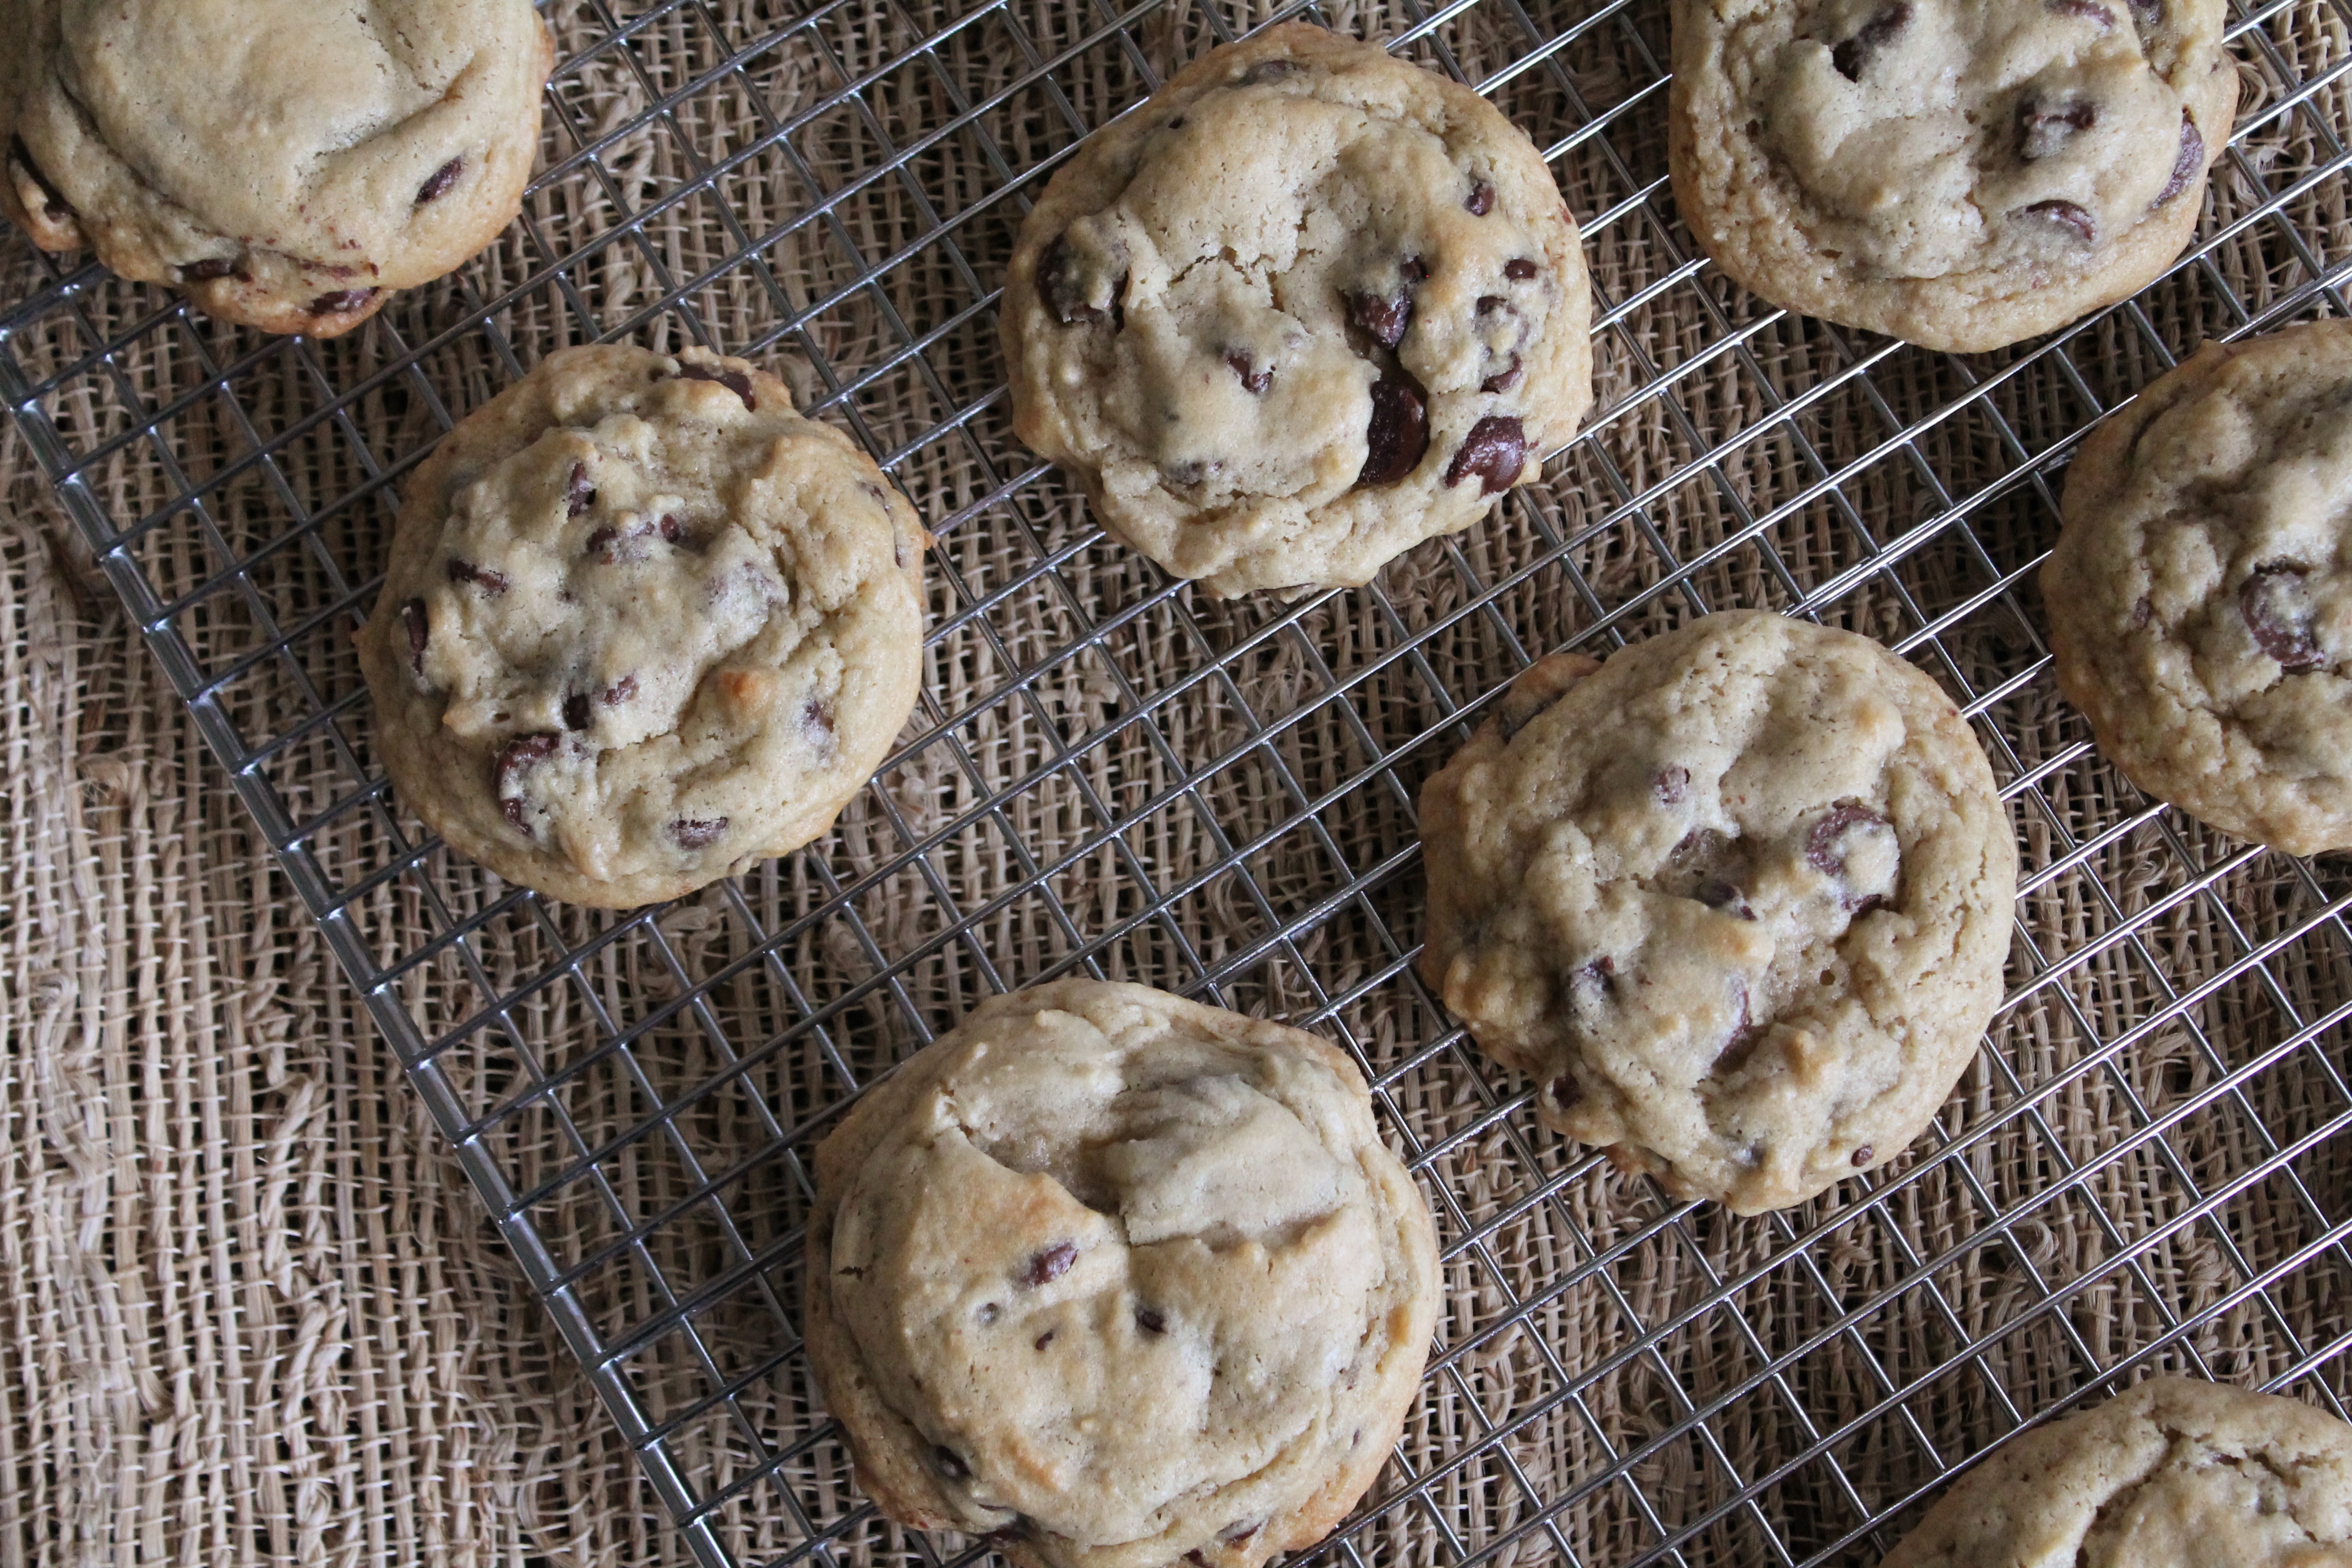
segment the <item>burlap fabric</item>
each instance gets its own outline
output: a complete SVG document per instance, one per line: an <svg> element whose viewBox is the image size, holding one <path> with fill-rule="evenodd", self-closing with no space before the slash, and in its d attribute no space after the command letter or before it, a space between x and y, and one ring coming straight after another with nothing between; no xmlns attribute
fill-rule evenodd
<svg viewBox="0 0 2352 1568"><path fill-rule="evenodd" d="M2352 258L2352 205L2331 166L2345 121L2346 27L2323 0L2287 0L2237 40L2255 130L2218 174L2203 236L2228 234L2147 300L2060 353L1965 362L1856 344L1680 266L1664 192L1663 6L1486 2L1440 29L1455 63L1478 79L1559 40L1495 94L1550 150L1607 308L1595 429L1486 525L1394 563L1373 589L1314 603L1207 605L1091 540L1081 506L1006 430L986 295L1020 218L996 192L1202 44L1202 14L1165 8L976 116L970 109L1104 24L1095 8L1022 0L904 58L961 10L853 4L756 47L771 8L733 0L613 18L588 4L551 5L571 63L558 75L550 166L563 171L462 279L394 303L409 342L462 327L474 300L526 363L562 342L618 331L654 347L684 340L683 318L772 363L803 395L869 375L828 417L851 421L897 468L919 510L950 521L935 562L928 695L906 755L810 851L624 930L562 906L490 913L394 991L471 1111L493 1113L534 1073L567 1073L560 1092L499 1113L485 1144L563 1265L580 1264L581 1310L602 1335L648 1333L623 1370L691 1486L729 1489L758 1463L746 1430L787 1457L713 1515L717 1536L748 1562L841 1530L849 1562L911 1560L898 1531L860 1517L792 1347L803 1169L790 1149L821 1134L860 1082L984 995L1082 963L1297 1018L1358 1050L1439 1209L1448 1293L1433 1373L1403 1449L1346 1549L1389 1565L1491 1550L1497 1564L1576 1555L1606 1565L1678 1539L1684 1562L1784 1561L1833 1549L1858 1563L1932 1492L1941 1468L2137 1358L2340 1399L2352 1330L2341 1033L2309 1028L2352 1003L2343 868L2256 856L2146 807L2094 754L2039 665L2031 566L2055 525L2042 480L2015 476L2166 360ZM677 1552L601 1414L481 1224L418 1107L103 591L58 550L61 524L17 450L7 469L10 1038L0 1063L0 1563L630 1561ZM1462 731L1454 722L1534 653L1612 616L1629 637L1685 615L1694 604L1790 605L1909 645L1923 667L1980 700L2026 860L2011 983L2018 996L1920 1152L1874 1206L1854 1190L1778 1218L1683 1215L1497 1106L1522 1086L1459 1043L1401 967L1419 934L1412 795ZM195 483L247 584L282 625L378 569L389 509L334 503L512 375L481 334L460 331L352 403L347 426L313 419L322 386L360 387L395 354L382 326L236 376L234 405L205 388L257 342L196 323L154 329L108 367L171 420L171 460ZM357 689L344 621L236 676L222 711L250 740ZM352 917L387 957L423 948L428 894L468 920L506 890L446 855L384 880ZM298 812L351 788L322 728L290 737L268 767ZM208 670L268 648L233 592L174 623ZM161 594L191 594L221 572L193 529L159 530L134 556ZM364 812L323 824L307 842L339 885L357 884L392 854ZM139 447L90 479L112 516L163 507L175 482ZM95 372L60 390L52 413L83 446L125 427L113 384ZM157 306L153 294L101 285L83 301L98 330L123 331ZM13 344L37 374L89 353L66 326L37 324ZM320 511L319 549L279 548L288 497ZM688 1334L669 1319L664 1289L719 1280ZM906 174L858 184L886 144L919 150ZM1392 34L1406 18L1349 5L1324 14ZM750 1377L733 1410L710 1408L717 1381ZM659 1104L671 1127L615 1142Z"/></svg>

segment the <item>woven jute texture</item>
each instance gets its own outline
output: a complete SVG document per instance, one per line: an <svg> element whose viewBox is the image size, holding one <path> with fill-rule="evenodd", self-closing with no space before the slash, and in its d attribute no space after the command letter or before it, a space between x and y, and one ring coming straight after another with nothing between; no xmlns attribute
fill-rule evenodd
<svg viewBox="0 0 2352 1568"><path fill-rule="evenodd" d="M2130 792L2040 670L2031 572L2055 528L2049 485L2012 475L2208 335L2234 330L2352 253L2352 204L2336 177L2229 231L2339 151L2347 35L2333 4L2284 0L2236 44L2253 132L2209 196L2210 257L2054 353L1945 360L1788 321L1694 266L1664 192L1664 5L1479 0L1434 31L1474 80L1548 50L1494 96L1549 151L1604 298L1594 428L1475 530L1408 552L1370 588L1291 605L1196 599L1092 533L1080 501L1011 438L989 309L1023 206L1006 190L1206 40L1196 4L1150 10L1104 39L1109 7L1012 0L935 40L966 8L855 0L799 12L752 1L546 7L563 41L540 189L486 257L345 340L289 351L103 281L12 340L108 516L164 520L123 545L245 741L430 1062L636 1404L740 1561L825 1548L843 1563L920 1563L924 1548L863 1509L795 1337L807 1151L859 1087L993 992L1081 966L1306 1022L1358 1053L1438 1213L1448 1276L1435 1363L1394 1467L1330 1560L1626 1563L1672 1538L1685 1564L1873 1558L1969 1454L2100 1380L2160 1365L2341 1400L2351 1286L2341 1037L2300 1034L2352 1001L2352 936L2334 919L2271 951L2347 892L2345 868L2247 854ZM9 470L10 1017L1 1253L0 1560L637 1561L677 1550L291 897L120 623L51 546L60 527L20 463ZM2026 871L2006 1010L1931 1133L1897 1166L1782 1217L1676 1207L1546 1133L1404 971L1423 903L1412 797L1465 734L1460 715L1546 649L1645 635L1705 607L1796 605L1896 642L1972 706L2014 810ZM925 696L898 757L817 846L659 913L632 918L525 901L360 793L370 726L347 637L390 532L389 475L551 349L608 333L672 348L698 334L764 361L876 447L940 538ZM1342 4L1326 21L1391 37L1405 14Z"/></svg>

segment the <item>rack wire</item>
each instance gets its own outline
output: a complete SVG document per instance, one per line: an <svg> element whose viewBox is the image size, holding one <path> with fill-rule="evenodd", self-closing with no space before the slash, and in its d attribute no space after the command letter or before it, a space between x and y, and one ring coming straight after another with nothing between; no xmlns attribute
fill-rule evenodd
<svg viewBox="0 0 2352 1568"><path fill-rule="evenodd" d="M1585 433L1477 530L1416 549L1363 590L1213 603L1097 536L1070 490L1012 439L993 336L993 290L1023 212L1071 147L1190 55L1276 14L1183 1L562 0L543 163L520 225L485 258L337 342L272 339L214 324L167 294L67 264L0 317L0 394L651 1480L704 1564L940 1561L985 1547L899 1531L861 1500L804 1364L796 1326L808 1153L859 1089L992 993L1075 971L1139 980L1319 1030L1353 1052L1439 1215L1448 1289L1423 1395L1389 1471L1316 1559L1353 1564L1870 1562L1970 1458L2030 1422L2164 1366L2298 1394L2343 1415L2352 1270L2346 1021L2352 1014L2352 875L2229 842L2133 793L2053 691L2033 578L2055 527L2054 480L2080 434L2197 342L2343 311L2352 236L2343 131L2352 35L2339 0L2241 0L2229 21L2247 100L2191 253L2140 298L2014 352L1955 360L1780 314L1727 284L1694 247L1665 187L1664 4L1401 0L1305 11L1474 83L1537 138L1587 230L1602 404ZM1412 800L1512 673L1555 647L1607 647L1729 604L1765 605L1875 633L1946 684L1986 742L2019 830L2024 867L2006 1001L1963 1085L1906 1159L1801 1208L1752 1221L1672 1202L1536 1127L1526 1086L1482 1059L1412 975L1421 892ZM595 338L709 344L777 363L810 409L855 431L933 522L927 692L897 752L827 839L682 903L609 915L541 900L449 856L383 787L348 636L372 600L398 483L438 433L554 346Z"/></svg>

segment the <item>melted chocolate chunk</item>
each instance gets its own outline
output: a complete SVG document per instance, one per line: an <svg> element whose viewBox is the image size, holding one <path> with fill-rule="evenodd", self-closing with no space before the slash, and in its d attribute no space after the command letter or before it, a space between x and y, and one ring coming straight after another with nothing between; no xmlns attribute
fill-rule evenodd
<svg viewBox="0 0 2352 1568"><path fill-rule="evenodd" d="M1525 464L1526 446L1521 419L1511 416L1488 416L1474 425L1455 454L1444 479L1449 488L1475 474L1482 479L1482 493L1490 496L1508 489L1517 480Z"/></svg>
<svg viewBox="0 0 2352 1568"><path fill-rule="evenodd" d="M1487 295L1477 298L1475 307L1477 314L1483 316L1506 311L1515 311L1509 301L1501 296Z"/></svg>
<svg viewBox="0 0 2352 1568"><path fill-rule="evenodd" d="M1149 1308L1138 1307L1135 1311L1134 1318L1138 1327L1146 1332L1154 1335L1162 1335L1168 1331L1165 1317L1160 1313Z"/></svg>
<svg viewBox="0 0 2352 1568"><path fill-rule="evenodd" d="M236 270L235 260L227 258L203 258L185 265L179 269L180 279L184 282L192 282L214 280L232 276Z"/></svg>
<svg viewBox="0 0 2352 1568"><path fill-rule="evenodd" d="M1492 210L1496 195L1495 188L1492 184L1485 181L1475 182L1471 191L1465 203L1465 209L1474 216L1486 216Z"/></svg>
<svg viewBox="0 0 2352 1568"><path fill-rule="evenodd" d="M1694 897L1707 907L1733 915L1741 920L1753 921L1757 917L1743 890L1737 883L1719 876L1703 879L1695 890Z"/></svg>
<svg viewBox="0 0 2352 1568"><path fill-rule="evenodd" d="M1851 1163L1857 1170L1868 1165L1874 1156L1874 1149L1873 1145L1865 1144L1856 1149L1852 1155Z"/></svg>
<svg viewBox="0 0 2352 1568"><path fill-rule="evenodd" d="M1394 350L1408 330L1413 307L1408 286L1389 298L1367 292L1351 292L1345 297L1349 319L1382 345Z"/></svg>
<svg viewBox="0 0 2352 1568"><path fill-rule="evenodd" d="M583 691L570 693L565 699L562 711L562 721L567 730L575 731L586 730L593 721L593 708L591 695Z"/></svg>
<svg viewBox="0 0 2352 1568"><path fill-rule="evenodd" d="M1103 321L1106 311L1091 304L1085 297L1082 281L1075 276L1066 235L1053 241L1039 260L1036 276L1040 296L1058 322L1066 326ZM1123 326L1123 298L1129 276L1123 271L1112 285L1112 310L1116 326Z"/></svg>
<svg viewBox="0 0 2352 1568"><path fill-rule="evenodd" d="M2044 0L2046 8L2055 14L2090 21L2103 31L2111 30L2115 20L2113 13L2095 0Z"/></svg>
<svg viewBox="0 0 2352 1568"><path fill-rule="evenodd" d="M2316 639L2306 575L2302 568L2283 562L2257 567L2241 589L2239 608L2256 644L2287 673L2320 668L2328 661Z"/></svg>
<svg viewBox="0 0 2352 1568"><path fill-rule="evenodd" d="M502 813L511 826L527 835L530 835L527 804L520 794L523 777L530 770L553 755L560 742L559 736L550 731L522 734L509 742L497 757L494 766L494 793L500 797Z"/></svg>
<svg viewBox="0 0 2352 1568"><path fill-rule="evenodd" d="M412 598L404 604L401 614L410 649L410 660L414 672L421 677L423 673L423 662L427 645L429 630L425 602L421 598Z"/></svg>
<svg viewBox="0 0 2352 1568"><path fill-rule="evenodd" d="M330 316L358 310L371 302L381 290L373 288L335 291L320 295L310 302L309 312L314 316Z"/></svg>
<svg viewBox="0 0 2352 1568"><path fill-rule="evenodd" d="M615 706L636 699L639 690L637 679L634 675L624 675L600 693L600 700L605 706Z"/></svg>
<svg viewBox="0 0 2352 1568"><path fill-rule="evenodd" d="M1857 803L1846 802L1834 806L1809 831L1805 850L1807 861L1824 874L1840 877L1845 870L1845 858L1837 849L1838 840L1855 826L1864 825L1890 826L1882 815Z"/></svg>
<svg viewBox="0 0 2352 1568"><path fill-rule="evenodd" d="M1654 776L1654 786L1660 802L1670 805L1680 802L1685 796L1690 776L1687 768L1680 764L1672 764Z"/></svg>
<svg viewBox="0 0 2352 1568"><path fill-rule="evenodd" d="M679 542L683 537L683 528L679 520L673 514L665 514L658 521L656 531L664 541L674 544Z"/></svg>
<svg viewBox="0 0 2352 1568"><path fill-rule="evenodd" d="M2018 156L2028 163L2058 153L2074 134L2091 129L2097 120L2097 106L2089 100L2028 96L2021 101L2017 121Z"/></svg>
<svg viewBox="0 0 2352 1568"><path fill-rule="evenodd" d="M1224 363L1236 373L1244 388L1254 395L1262 395L1270 390L1275 372L1271 366L1253 372L1251 360L1245 351L1236 349L1226 353Z"/></svg>
<svg viewBox="0 0 2352 1568"><path fill-rule="evenodd" d="M2018 216L2040 220L2066 228L2085 244L2095 242L2096 236L2095 219L2087 210L2075 204L2062 200L2049 200L2032 204L2019 210Z"/></svg>
<svg viewBox="0 0 2352 1568"><path fill-rule="evenodd" d="M462 155L451 159L436 171L419 188L415 198L415 205L420 205L436 201L453 188L464 172L465 163Z"/></svg>
<svg viewBox="0 0 2352 1568"><path fill-rule="evenodd" d="M1523 281L1534 278L1538 270L1538 264L1533 260L1522 258L1516 258L1505 262L1504 272L1507 279L1515 281Z"/></svg>
<svg viewBox="0 0 2352 1568"><path fill-rule="evenodd" d="M1367 432L1368 454L1357 482L1360 485L1388 485L1402 479L1418 467L1428 447L1427 410L1419 392L1402 381L1382 380L1371 387L1371 411Z"/></svg>
<svg viewBox="0 0 2352 1568"><path fill-rule="evenodd" d="M941 1475L951 1481L960 1482L967 1480L971 1477L970 1468L961 1457L944 1445L938 1445L932 1451L933 1463Z"/></svg>
<svg viewBox="0 0 2352 1568"><path fill-rule="evenodd" d="M2152 205L2162 205L2182 194L2196 179L2205 167L2205 146L2200 133L2188 111L2184 109L2179 143L2175 163L2166 184Z"/></svg>
<svg viewBox="0 0 2352 1568"><path fill-rule="evenodd" d="M1908 0L1896 0L1874 14L1853 35L1834 46L1832 55L1833 68L1849 81L1856 81L1873 56L1909 24L1914 11Z"/></svg>
<svg viewBox="0 0 2352 1568"><path fill-rule="evenodd" d="M756 411L757 405L752 384L747 374L739 371L691 363L682 363L677 374L680 380L709 382L719 384L735 393L748 411Z"/></svg>
<svg viewBox="0 0 2352 1568"><path fill-rule="evenodd" d="M1563 1074L1552 1079L1548 1088L1548 1092L1554 1106L1562 1112L1571 1109L1583 1099L1583 1092L1572 1077Z"/></svg>
<svg viewBox="0 0 2352 1568"><path fill-rule="evenodd" d="M1034 1342L1034 1349L1041 1352L1046 1349L1055 1336L1056 1331L1049 1329Z"/></svg>
<svg viewBox="0 0 2352 1568"><path fill-rule="evenodd" d="M1481 381L1481 391L1489 394L1507 392L1522 379L1523 364L1519 353L1512 353L1503 369Z"/></svg>
<svg viewBox="0 0 2352 1568"><path fill-rule="evenodd" d="M667 826L670 835L682 849L694 850L705 847L717 840L726 831L730 820L727 816L707 819L681 818L673 821Z"/></svg>
<svg viewBox="0 0 2352 1568"><path fill-rule="evenodd" d="M1023 1282L1031 1288L1040 1287L1059 1278L1072 1267L1079 1255L1079 1247L1073 1242L1062 1242L1035 1255L1030 1261L1023 1277Z"/></svg>
<svg viewBox="0 0 2352 1568"><path fill-rule="evenodd" d="M509 589L511 584L506 575L494 570L481 568L459 559L453 558L447 563L446 572L449 580L456 583L471 583L491 596L502 595Z"/></svg>
<svg viewBox="0 0 2352 1568"><path fill-rule="evenodd" d="M566 509L568 517L578 517L588 510L596 499L597 489L590 479L584 461L575 461L568 477L566 488ZM592 551L598 548L598 535L593 533L588 545ZM607 531L599 530L600 534Z"/></svg>
<svg viewBox="0 0 2352 1568"><path fill-rule="evenodd" d="M1717 1077L1734 1073L1748 1061L1764 1037L1765 1030L1752 1022L1748 987L1743 979L1736 977L1730 982L1735 1002L1735 1023L1708 1070L1709 1076Z"/></svg>

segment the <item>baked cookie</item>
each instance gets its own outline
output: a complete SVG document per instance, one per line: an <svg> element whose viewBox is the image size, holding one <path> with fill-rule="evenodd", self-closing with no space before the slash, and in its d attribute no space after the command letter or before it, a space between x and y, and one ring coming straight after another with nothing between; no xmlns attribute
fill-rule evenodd
<svg viewBox="0 0 2352 1568"><path fill-rule="evenodd" d="M1439 1274L1428 1205L1378 1135L1364 1082L1344 1054L1313 1036L1131 985L1076 978L992 999L870 1091L816 1152L817 1199L807 1234L805 1336L813 1370L847 1436L860 1484L889 1517L918 1527L982 1533L1031 1568L1246 1568L1320 1540L1370 1485L1393 1447L1414 1395L1434 1322Z"/></svg>
<svg viewBox="0 0 2352 1568"><path fill-rule="evenodd" d="M1487 1053L1538 1080L1538 1115L1559 1132L1607 1148L1620 1167L1655 1174L1675 1196L1714 1198L1746 1215L1798 1203L1892 1157L1921 1132L1967 1065L2001 994L2016 877L2015 845L1985 756L1964 719L1932 679L1868 638L1760 612L1724 612L1626 648L1601 665L1580 655L1553 655L1523 674L1466 747L1427 784L1419 801L1430 910L1420 971Z"/></svg>
<svg viewBox="0 0 2352 1568"><path fill-rule="evenodd" d="M2231 834L2300 855L2352 847L2352 321L2324 321L2232 344L2211 344L2150 386L2085 440L2067 472L2061 537L2042 575L2059 686L2089 720L2101 748L2140 788Z"/></svg>
<svg viewBox="0 0 2352 1568"><path fill-rule="evenodd" d="M2352 1565L2352 1427L2299 1401L2189 1379L2163 1377L2143 1382L2100 1405L2021 1435L2002 1446L1958 1482L1885 1561L1884 1568L2342 1568Z"/></svg>
<svg viewBox="0 0 2352 1568"><path fill-rule="evenodd" d="M275 331L332 337L379 310L390 292L447 274L481 249L515 217L538 143L540 94L552 61L552 38L527 0L383 0L363 6L297 0L35 0L14 10L28 37L0 72L0 143L9 148L0 207L45 250L89 249L122 278L176 285L211 315Z"/></svg>
<svg viewBox="0 0 2352 1568"><path fill-rule="evenodd" d="M1954 352L1990 350L2060 326L2142 289L2179 255L2199 219L2207 169L2224 148L2235 110L2237 78L2222 49L2224 0L1674 0L1668 157L1677 204L1693 232L1723 271L1766 300L1803 313Z"/></svg>
<svg viewBox="0 0 2352 1568"><path fill-rule="evenodd" d="M579 904L622 908L675 897L815 838L868 779L911 710L920 676L922 531L910 507L845 435L795 414L783 384L747 363L691 348L673 358L622 344L561 351L456 427L413 476L398 521L385 584L358 642L377 715L377 747L401 799L454 847L509 879Z"/></svg>
<svg viewBox="0 0 2352 1568"><path fill-rule="evenodd" d="M1402 549L1483 517L1494 494L1537 476L1542 456L1568 440L1591 401L1590 294L1578 237L1546 164L1526 136L1476 93L1366 44L1296 22L1211 51L1180 72L1140 108L1092 136L1052 181L1024 225L1000 308L1017 434L1082 482L1104 527L1180 577L1200 579L1213 595L1363 583Z"/></svg>

